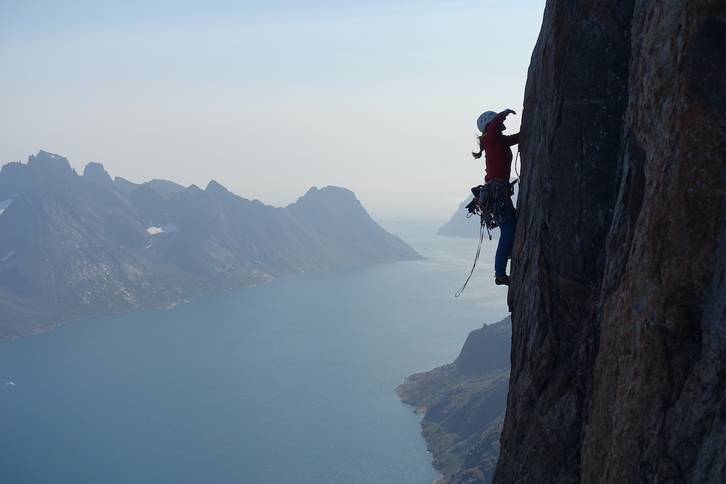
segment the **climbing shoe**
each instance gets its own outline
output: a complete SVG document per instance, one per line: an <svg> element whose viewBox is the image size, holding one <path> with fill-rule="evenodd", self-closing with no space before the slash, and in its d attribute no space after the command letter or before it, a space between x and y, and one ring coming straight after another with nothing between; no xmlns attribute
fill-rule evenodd
<svg viewBox="0 0 726 484"><path fill-rule="evenodd" d="M509 286L510 280L509 276L505 274L505 275L500 277L496 276L495 277L495 284L498 285L504 285Z"/></svg>

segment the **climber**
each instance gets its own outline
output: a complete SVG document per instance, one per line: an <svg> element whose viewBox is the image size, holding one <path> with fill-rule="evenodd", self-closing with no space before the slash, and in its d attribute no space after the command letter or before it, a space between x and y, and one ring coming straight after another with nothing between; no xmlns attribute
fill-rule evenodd
<svg viewBox="0 0 726 484"><path fill-rule="evenodd" d="M495 284L500 285L509 285L509 277L506 273L507 261L511 257L516 223L516 212L511 197L513 193L513 185L509 182L513 156L510 147L519 143L519 133L504 136L503 132L506 128L503 123L508 114L516 114L513 110L508 109L498 114L492 111L484 112L477 120L477 127L482 134L478 136L480 151L471 153L478 160L484 152L486 170L484 190L489 196L489 202L484 204L487 215L493 226L498 226L500 230L500 236L494 262L495 274Z"/></svg>

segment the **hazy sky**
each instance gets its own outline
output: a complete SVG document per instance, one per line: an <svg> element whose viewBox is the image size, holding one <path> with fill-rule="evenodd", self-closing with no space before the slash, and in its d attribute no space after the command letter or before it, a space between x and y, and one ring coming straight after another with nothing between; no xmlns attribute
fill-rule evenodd
<svg viewBox="0 0 726 484"><path fill-rule="evenodd" d="M351 189L376 221L415 219L446 221L483 176L483 161L475 161L469 154L475 147L476 119L483 110L521 109L526 73L542 19L544 0L390 0L256 1L114 0L2 0L0 12L0 163L23 160L42 149L66 157L80 174L87 162L101 162L112 177L120 176L138 183L158 177L205 188L212 178L240 196L280 207L294 201L312 186L338 185ZM510 116L509 133L518 130L519 116Z"/></svg>

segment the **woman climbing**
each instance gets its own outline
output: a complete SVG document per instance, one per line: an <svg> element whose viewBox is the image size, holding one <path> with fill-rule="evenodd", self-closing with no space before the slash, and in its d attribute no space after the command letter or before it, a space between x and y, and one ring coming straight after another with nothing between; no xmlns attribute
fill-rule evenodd
<svg viewBox="0 0 726 484"><path fill-rule="evenodd" d="M482 114L477 121L477 127L482 134L478 137L479 141L480 151L471 153L478 160L484 152L486 170L485 185L479 200L479 206L484 208L485 216L491 227L499 226L500 230L500 237L495 257L495 284L500 285L509 285L509 277L506 273L507 263L511 256L516 224L516 212L511 199L513 188L509 181L513 156L510 147L519 143L519 133L511 135L504 135L504 120L510 114L516 114L513 110L508 109L499 113L488 111Z"/></svg>

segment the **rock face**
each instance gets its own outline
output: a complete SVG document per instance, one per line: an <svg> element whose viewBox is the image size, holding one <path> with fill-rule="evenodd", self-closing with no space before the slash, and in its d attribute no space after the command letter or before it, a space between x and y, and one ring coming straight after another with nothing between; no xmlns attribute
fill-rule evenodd
<svg viewBox="0 0 726 484"><path fill-rule="evenodd" d="M450 484L464 482L473 484L490 482L497 460L509 379L509 352L511 337L511 321L509 317L499 323L487 325L470 333L455 363L442 366L428 372L411 375L396 390L403 402L413 405L415 412L426 414L421 422L422 434L433 457L433 465L444 477L436 484Z"/></svg>
<svg viewBox="0 0 726 484"><path fill-rule="evenodd" d="M510 294L513 325L511 379L499 461L494 483L726 483L726 178L726 5L723 0L679 1L548 0L542 29L530 66L521 131L522 174Z"/></svg>
<svg viewBox="0 0 726 484"><path fill-rule="evenodd" d="M350 191L338 187L314 188L289 207L277 208L239 197L212 180L204 191L193 185L180 191L178 185L162 180L140 185L128 193L114 183L100 164L91 164L79 177L65 158L40 151L37 156L31 156L27 164L17 163L6 164L0 173L0 235L0 339L8 339L50 329L53 325L76 318L148 307L164 307L195 295L262 283L278 277L334 267L422 258L401 240L377 226Z"/></svg>

